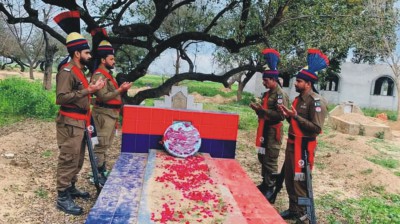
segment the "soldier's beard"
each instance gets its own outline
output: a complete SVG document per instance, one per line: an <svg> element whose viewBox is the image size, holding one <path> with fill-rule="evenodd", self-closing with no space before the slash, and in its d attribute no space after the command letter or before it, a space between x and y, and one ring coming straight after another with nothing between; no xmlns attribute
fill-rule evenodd
<svg viewBox="0 0 400 224"><path fill-rule="evenodd" d="M113 67L115 66L106 64L105 67L109 70L111 70L115 68Z"/></svg>
<svg viewBox="0 0 400 224"><path fill-rule="evenodd" d="M80 62L82 65L87 66L90 64L90 60L85 59L81 58L80 57Z"/></svg>

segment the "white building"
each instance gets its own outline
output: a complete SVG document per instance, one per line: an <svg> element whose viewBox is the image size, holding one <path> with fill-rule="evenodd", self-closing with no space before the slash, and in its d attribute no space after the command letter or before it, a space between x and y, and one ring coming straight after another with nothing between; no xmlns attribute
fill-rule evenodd
<svg viewBox="0 0 400 224"><path fill-rule="evenodd" d="M393 72L387 64L367 65L369 64L356 64L348 62L342 64L341 72L338 76L331 79L324 90L320 90L320 94L327 99L330 104L338 104L342 102L352 101L357 105L364 108L373 108L393 110L397 110L397 94ZM265 87L262 84L262 74L258 72L249 82L245 89L245 91L255 94L255 96L259 96L265 91ZM294 84L295 77L288 81L289 85L284 87L292 100L299 94L295 92Z"/></svg>

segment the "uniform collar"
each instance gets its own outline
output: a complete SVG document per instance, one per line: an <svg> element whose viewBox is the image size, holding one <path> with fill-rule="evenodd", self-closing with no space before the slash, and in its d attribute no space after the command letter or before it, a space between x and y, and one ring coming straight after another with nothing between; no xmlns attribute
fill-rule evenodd
<svg viewBox="0 0 400 224"><path fill-rule="evenodd" d="M270 94L275 93L279 90L277 89L280 88L278 84L274 89L269 89L269 91L268 91Z"/></svg>
<svg viewBox="0 0 400 224"><path fill-rule="evenodd" d="M302 94L300 96L300 98L304 101L314 92L311 90L307 92L308 93Z"/></svg>

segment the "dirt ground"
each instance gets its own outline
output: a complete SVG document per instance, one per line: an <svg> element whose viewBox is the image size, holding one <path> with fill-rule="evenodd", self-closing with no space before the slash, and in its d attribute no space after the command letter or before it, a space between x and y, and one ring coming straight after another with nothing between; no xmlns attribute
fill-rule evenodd
<svg viewBox="0 0 400 224"><path fill-rule="evenodd" d="M56 136L55 123L30 119L0 128L0 224L17 223L83 223L90 209L95 203L94 197L86 201L78 199L77 204L84 207L85 213L81 216L67 215L57 210L55 206L56 195L55 186L55 175L58 152L55 136ZM381 186L389 193L400 194L400 178L390 171L365 159L381 153L366 143L375 138L360 136L352 136L329 130L320 136L320 139L334 150L325 149L317 151L316 164L313 174L314 193L316 198L329 193L336 195L343 199L360 197L369 187ZM260 167L256 155L253 144L255 137L255 131L245 131L239 130L236 158L253 181L257 184L261 181L259 174ZM78 182L79 187L95 195L95 187L88 183L89 161L87 157ZM118 158L121 142L120 137L115 140L109 154L110 168ZM400 122L390 122L394 138L390 143L400 147ZM286 209L288 205L284 188L279 195L275 207L280 211ZM327 223L325 216L321 211L316 211L320 223ZM400 152L390 152L393 158L400 160ZM281 149L280 164L282 164L284 156L284 149ZM373 170L366 175L361 174L367 170ZM216 101L222 101L218 97Z"/></svg>

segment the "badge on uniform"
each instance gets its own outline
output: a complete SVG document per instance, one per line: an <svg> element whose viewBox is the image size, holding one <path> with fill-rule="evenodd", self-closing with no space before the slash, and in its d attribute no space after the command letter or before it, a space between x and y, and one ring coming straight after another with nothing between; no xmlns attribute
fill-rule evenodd
<svg viewBox="0 0 400 224"><path fill-rule="evenodd" d="M321 104L319 100L316 100L315 103L315 111L317 112L321 112L322 108L321 110Z"/></svg>
<svg viewBox="0 0 400 224"><path fill-rule="evenodd" d="M283 102L283 96L280 94L278 94L277 97L277 104L281 105Z"/></svg>

